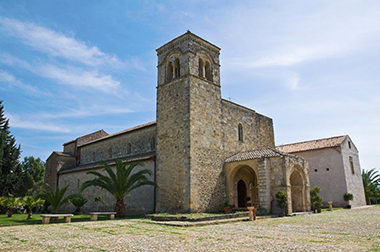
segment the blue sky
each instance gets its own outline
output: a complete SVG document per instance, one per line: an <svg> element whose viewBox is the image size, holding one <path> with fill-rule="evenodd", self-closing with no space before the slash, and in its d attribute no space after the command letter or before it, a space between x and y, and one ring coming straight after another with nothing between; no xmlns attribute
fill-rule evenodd
<svg viewBox="0 0 380 252"><path fill-rule="evenodd" d="M35 156L46 159L53 150L62 150L62 143L99 129L112 133L140 124L155 120L156 76L156 48L189 30L221 48L221 80L223 97L251 108L274 119L276 144L282 144L346 134L350 135L359 150L362 169L380 168L377 147L380 140L379 128L380 124L380 62L380 1L359 1L196 1L34 1L0 0L0 99L4 101L6 115L10 120L11 130L22 146L23 156Z"/></svg>

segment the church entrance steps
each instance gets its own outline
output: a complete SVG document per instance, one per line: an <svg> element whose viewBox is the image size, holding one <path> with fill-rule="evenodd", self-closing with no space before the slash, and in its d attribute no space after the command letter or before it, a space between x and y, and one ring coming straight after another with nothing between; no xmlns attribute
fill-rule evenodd
<svg viewBox="0 0 380 252"><path fill-rule="evenodd" d="M312 214L312 212L294 212L288 216L295 216L308 215Z"/></svg>
<svg viewBox="0 0 380 252"><path fill-rule="evenodd" d="M172 226L185 227L196 226L215 225L219 224L235 222L244 221L249 221L249 217L240 217L238 218L233 218L217 220L205 221L194 222L186 221L150 221L150 223L158 224L161 225Z"/></svg>
<svg viewBox="0 0 380 252"><path fill-rule="evenodd" d="M219 213L221 214L212 214L208 216L196 216L199 214L183 214L163 215L159 214L157 215L153 214L151 215L146 215L154 221L185 221L192 222L209 221L227 219L246 217L248 217L248 211L249 210L245 209L246 211L242 212L238 212L227 214Z"/></svg>
<svg viewBox="0 0 380 252"><path fill-rule="evenodd" d="M184 216L182 216L182 220L180 216L179 216L175 219L167 220L169 219L163 220L154 220L151 216L152 220L148 222L150 223L157 224L161 225L174 226L186 227L189 226L196 226L215 225L219 224L235 222L244 221L249 221L249 214L247 210L246 212L242 212L229 214L223 214L215 216L193 219L184 220ZM257 219L261 219L277 217L278 216L272 216L268 215L266 216L257 216Z"/></svg>

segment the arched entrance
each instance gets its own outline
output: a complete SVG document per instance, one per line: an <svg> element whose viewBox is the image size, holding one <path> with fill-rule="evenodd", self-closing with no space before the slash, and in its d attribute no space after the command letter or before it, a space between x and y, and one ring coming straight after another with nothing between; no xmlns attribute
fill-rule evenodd
<svg viewBox="0 0 380 252"><path fill-rule="evenodd" d="M292 210L294 212L300 212L305 211L304 206L305 187L304 186L303 180L299 172L295 171L293 171L290 177L291 192Z"/></svg>
<svg viewBox="0 0 380 252"><path fill-rule="evenodd" d="M245 199L247 196L247 191L245 182L243 180L239 180L238 185L237 183L238 200L238 207L245 207Z"/></svg>
<svg viewBox="0 0 380 252"><path fill-rule="evenodd" d="M259 191L258 181L255 170L248 166L243 166L236 168L232 176L231 191L231 204L237 207L246 207L245 197L249 197L252 199L248 202L254 205L253 206L259 207L259 195L258 191Z"/></svg>

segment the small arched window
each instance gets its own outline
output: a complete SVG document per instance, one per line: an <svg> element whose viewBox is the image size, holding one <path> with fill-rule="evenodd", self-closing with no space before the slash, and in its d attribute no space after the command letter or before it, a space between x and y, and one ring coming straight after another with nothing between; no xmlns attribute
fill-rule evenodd
<svg viewBox="0 0 380 252"><path fill-rule="evenodd" d="M180 65L178 57L174 62L174 70L175 76L173 77L178 78L180 77Z"/></svg>
<svg viewBox="0 0 380 252"><path fill-rule="evenodd" d="M167 80L168 82L172 80L173 78L173 67L172 62L169 62L167 68Z"/></svg>
<svg viewBox="0 0 380 252"><path fill-rule="evenodd" d="M151 150L155 150L156 146L156 141L155 137L152 137L150 143Z"/></svg>
<svg viewBox="0 0 380 252"><path fill-rule="evenodd" d="M131 143L128 143L127 146L127 154L131 154Z"/></svg>
<svg viewBox="0 0 380 252"><path fill-rule="evenodd" d="M207 80L212 81L211 66L209 62L207 61L206 60L205 67L205 76Z"/></svg>
<svg viewBox="0 0 380 252"><path fill-rule="evenodd" d="M243 140L243 129L241 124L239 124L238 127L238 140L242 142Z"/></svg>
<svg viewBox="0 0 380 252"><path fill-rule="evenodd" d="M202 59L199 59L199 72L198 76L202 78L204 77L204 63Z"/></svg>

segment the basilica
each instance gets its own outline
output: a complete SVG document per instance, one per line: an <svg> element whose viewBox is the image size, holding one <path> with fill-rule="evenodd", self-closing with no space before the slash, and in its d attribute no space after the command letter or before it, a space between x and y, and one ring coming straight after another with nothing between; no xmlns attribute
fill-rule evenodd
<svg viewBox="0 0 380 252"><path fill-rule="evenodd" d="M113 166L115 158L120 158L127 163L138 161L143 165L141 169L148 169L152 171L151 180L157 183L157 188L146 186L139 188L125 198L128 213L166 212L173 213L200 212L213 212L222 211L225 201L237 208L245 206L245 198L250 196L252 205L264 209L269 213L278 213L282 211L277 207L275 195L278 191L286 191L288 196L288 213L310 211L310 188L308 163L304 158L276 149L272 119L259 113L254 110L221 98L220 67L219 59L220 48L188 31L157 49L158 62L157 97L157 107L156 120L151 122L111 134L101 130L77 138L63 144L63 151L54 151L47 160L45 181L54 187L68 187L68 193L77 193L83 182L91 178L86 173L91 170L102 170L99 161L105 161ZM92 187L81 192L89 201L83 209L84 211L99 210L111 210L115 203L114 198L106 192ZM93 201L97 195L102 195L107 204L100 205Z"/></svg>

